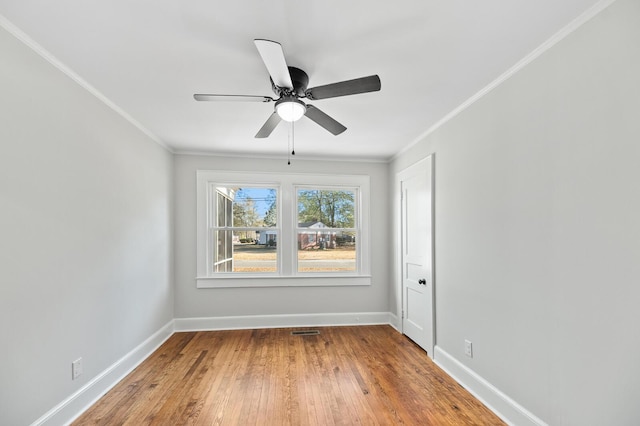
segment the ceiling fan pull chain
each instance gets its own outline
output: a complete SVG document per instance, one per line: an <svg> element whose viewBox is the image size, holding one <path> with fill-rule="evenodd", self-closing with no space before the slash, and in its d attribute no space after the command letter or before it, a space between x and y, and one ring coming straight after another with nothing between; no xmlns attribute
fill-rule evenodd
<svg viewBox="0 0 640 426"><path fill-rule="evenodd" d="M295 154L295 134L294 127L294 123L292 120L291 125L291 144L292 148L291 155L294 156Z"/></svg>
<svg viewBox="0 0 640 426"><path fill-rule="evenodd" d="M287 164L289 165L291 164L290 159L291 153L290 155L292 148L291 149L292 142L291 144L292 136L292 132L293 122L291 122L291 125L288 130L288 135L287 142L288 140L287 149L287 160L288 158Z"/></svg>

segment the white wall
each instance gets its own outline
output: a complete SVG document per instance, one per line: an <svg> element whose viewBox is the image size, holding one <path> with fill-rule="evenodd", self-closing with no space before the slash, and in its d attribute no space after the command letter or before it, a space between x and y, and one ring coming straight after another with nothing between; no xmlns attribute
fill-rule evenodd
<svg viewBox="0 0 640 426"><path fill-rule="evenodd" d="M640 331L640 152L640 1L619 0L491 92L393 161L390 176L435 151L436 213L436 298L438 347L474 371L539 418L552 425L640 425ZM464 338L473 341L474 358L464 357Z"/></svg>
<svg viewBox="0 0 640 426"><path fill-rule="evenodd" d="M230 316L320 314L333 313L388 312L389 263L390 241L388 210L388 165L381 163L314 161L293 160L289 167L285 159L261 159L203 156L177 155L175 159L175 221L176 231L175 250L176 254L175 265L176 276L175 313L176 318L213 318ZM372 259L372 285L359 287L293 287L196 289L196 172L198 170L224 170L273 172L339 174L364 174L370 176L371 198ZM269 143L286 143L282 141L270 140ZM225 325L235 326L233 322Z"/></svg>
<svg viewBox="0 0 640 426"><path fill-rule="evenodd" d="M172 254L172 156L81 87L4 30L0 30L0 233L0 425L23 425L31 423L74 393L173 319ZM71 381L71 362L80 356L84 361L84 376Z"/></svg>

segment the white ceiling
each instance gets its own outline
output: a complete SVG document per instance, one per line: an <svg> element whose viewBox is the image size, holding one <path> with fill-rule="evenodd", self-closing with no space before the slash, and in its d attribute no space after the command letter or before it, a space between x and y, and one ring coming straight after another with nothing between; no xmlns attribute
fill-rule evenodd
<svg viewBox="0 0 640 426"><path fill-rule="evenodd" d="M382 79L382 91L312 102L347 127L347 131L336 137L304 117L295 126L296 154L301 158L340 158L386 160L419 138L428 129L596 3L599 0L450 0L350 1L328 0L181 1L169 0L0 0L0 12L5 21L36 43L175 152L286 156L288 129L282 122L267 140L253 137L272 112L273 104L195 102L193 93L241 94L273 96L267 71L254 45L255 37L281 42L289 65L304 69L310 76L310 87L376 74Z"/></svg>

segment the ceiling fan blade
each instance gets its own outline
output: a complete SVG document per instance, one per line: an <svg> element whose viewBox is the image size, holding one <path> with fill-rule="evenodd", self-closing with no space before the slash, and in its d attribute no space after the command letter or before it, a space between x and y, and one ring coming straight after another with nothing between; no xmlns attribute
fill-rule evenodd
<svg viewBox="0 0 640 426"><path fill-rule="evenodd" d="M345 131L347 128L317 108L311 105L307 105L307 107L305 115L310 119L334 135L338 135Z"/></svg>
<svg viewBox="0 0 640 426"><path fill-rule="evenodd" d="M265 96L241 95L229 95L207 94L193 94L195 101L229 101L242 102L246 101L253 102L270 102L275 100L271 97Z"/></svg>
<svg viewBox="0 0 640 426"><path fill-rule="evenodd" d="M293 89L293 85L282 47L279 43L273 41L261 39L255 39L254 42L271 77L271 78L275 85L282 88Z"/></svg>
<svg viewBox="0 0 640 426"><path fill-rule="evenodd" d="M340 82L316 87L308 89L305 93L307 98L311 100L317 100L363 93L378 91L381 89L381 82L378 75L369 76Z"/></svg>
<svg viewBox="0 0 640 426"><path fill-rule="evenodd" d="M270 135L281 120L280 116L274 111L261 128L255 136L255 138L265 138Z"/></svg>

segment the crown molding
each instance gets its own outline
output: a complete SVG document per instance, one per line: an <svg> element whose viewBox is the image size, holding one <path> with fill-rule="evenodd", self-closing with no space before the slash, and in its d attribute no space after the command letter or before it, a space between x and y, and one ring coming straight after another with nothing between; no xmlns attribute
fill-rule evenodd
<svg viewBox="0 0 640 426"><path fill-rule="evenodd" d="M87 91L119 115L168 152L173 153L172 148L144 126L98 90L49 52L43 47L32 39L25 33L0 13L0 26L20 41L30 48L36 53Z"/></svg>
<svg viewBox="0 0 640 426"><path fill-rule="evenodd" d="M390 162L395 160L445 124L496 88L540 56L593 18L617 0L602 0L584 12L560 30L502 74L497 78L431 126L411 142L390 158Z"/></svg>
<svg viewBox="0 0 640 426"><path fill-rule="evenodd" d="M385 164L389 163L389 159L385 158L364 157L358 158L346 156L342 157L320 156L308 156L296 154L295 156L287 157L286 155L268 154L263 154L251 153L245 154L234 152L220 152L198 151L184 151L180 150L172 152L175 155L212 157L229 158L256 159L279 160L284 161L288 159L293 163L301 161L306 162L322 161L337 162L366 163L374 163Z"/></svg>

